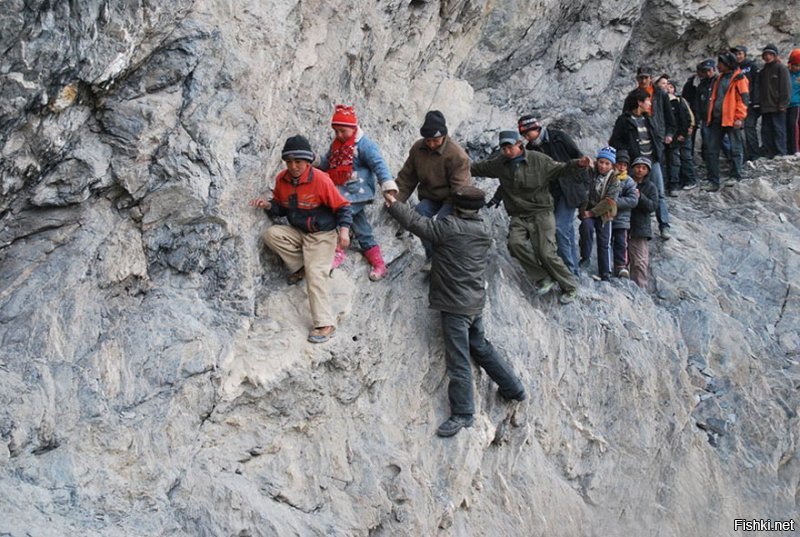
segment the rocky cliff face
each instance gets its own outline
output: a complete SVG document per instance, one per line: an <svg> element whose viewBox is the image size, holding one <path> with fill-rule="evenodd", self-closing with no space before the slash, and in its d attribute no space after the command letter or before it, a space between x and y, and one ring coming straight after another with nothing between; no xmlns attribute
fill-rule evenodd
<svg viewBox="0 0 800 537"><path fill-rule="evenodd" d="M504 248L506 218L493 212L497 240L486 320L490 337L516 365L532 396L514 407L498 400L485 377L477 375L479 413L475 427L445 442L432 434L447 411L443 351L436 314L426 309L426 283L417 273L421 249L415 240L394 238L394 226L376 205L370 213L392 264L390 279L368 283L365 262L354 256L332 277L341 323L336 340L319 348L304 342L309 320L304 289L284 287L282 267L258 242L267 219L245 205L280 167L279 150L286 136L304 132L320 150L330 138L328 121L334 102L355 103L362 123L397 171L427 109L442 108L454 133L478 158L489 150L497 130L510 127L521 110L568 124L588 152L606 138L634 65L645 61L679 75L733 41L759 47L769 40L785 49L799 33L796 2L736 1L484 2L457 0L364 3L219 1L130 2L11 0L0 16L0 221L0 534L7 535L599 535L718 535L730 533L734 518L797 519L799 327L798 160L761 164L746 183L715 196L693 192L674 201L675 241L652 244L653 275L650 293L622 281L605 286L584 277L580 300L569 307L530 297L530 284Z"/></svg>

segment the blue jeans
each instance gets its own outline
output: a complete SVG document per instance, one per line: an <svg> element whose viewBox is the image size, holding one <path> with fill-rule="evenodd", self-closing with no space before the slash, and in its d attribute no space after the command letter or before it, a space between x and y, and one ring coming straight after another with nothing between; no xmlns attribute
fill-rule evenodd
<svg viewBox="0 0 800 537"><path fill-rule="evenodd" d="M367 203L352 203L351 207L353 219L351 229L362 251L365 251L377 245L372 227L368 220L366 213L366 209Z"/></svg>
<svg viewBox="0 0 800 537"><path fill-rule="evenodd" d="M597 248L598 272L601 278L607 278L612 274L613 263L611 243L612 231L612 222L610 221L604 223L601 218L594 217L586 218L581 221L581 257L588 260L594 245L595 234L597 239Z"/></svg>
<svg viewBox="0 0 800 537"><path fill-rule="evenodd" d="M420 215L431 218L442 218L453 213L453 207L451 203L427 199L421 199L414 209ZM431 242L421 239L425 252L426 259L431 259L433 252L433 246Z"/></svg>
<svg viewBox="0 0 800 537"><path fill-rule="evenodd" d="M563 196L558 196L554 201L554 212L556 227L556 232L557 252L569 270L575 275L579 275L578 244L576 240L575 233L576 208L568 206Z"/></svg>
<svg viewBox="0 0 800 537"><path fill-rule="evenodd" d="M449 378L448 393L452 414L474 415L474 393L471 356L498 386L501 394L510 398L525 390L522 383L505 360L497 352L491 343L486 339L481 314L472 316L441 311L441 317L445 346L446 369Z"/></svg>
<svg viewBox="0 0 800 537"><path fill-rule="evenodd" d="M656 215L659 226L659 229L670 228L670 218L665 195L663 171L661 164L658 162L653 162L651 171L650 178L657 187L659 200L656 211Z"/></svg>
<svg viewBox="0 0 800 537"><path fill-rule="evenodd" d="M743 129L738 129L731 127L723 127L717 123L712 123L708 128L709 132L707 150L707 163L708 181L715 185L719 185L720 181L720 169L719 158L723 143L723 138L726 134L731 146L731 177L735 179L741 179L742 175L742 170L744 150L744 136Z"/></svg>

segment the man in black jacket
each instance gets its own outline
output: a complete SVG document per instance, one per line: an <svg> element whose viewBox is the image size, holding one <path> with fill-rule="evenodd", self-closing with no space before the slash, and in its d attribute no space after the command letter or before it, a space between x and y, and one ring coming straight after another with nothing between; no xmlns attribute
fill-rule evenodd
<svg viewBox="0 0 800 537"><path fill-rule="evenodd" d="M391 193L385 194L386 204L390 213L402 226L421 238L433 243L432 269L430 275L429 298L430 307L440 311L445 344L446 366L449 379L448 393L452 415L437 428L437 435L444 437L454 436L460 430L473 424L474 404L471 355L499 387L499 394L506 399L521 401L526 398L524 386L508 364L485 338L482 317L482 313L486 299L486 273L488 256L492 241L490 229L479 213L485 199L484 192L475 186L463 186L452 194L453 214L435 220L418 214L402 202L397 201Z"/></svg>
<svg viewBox="0 0 800 537"><path fill-rule="evenodd" d="M745 145L745 160L748 161L756 160L760 155L760 149L757 128L757 124L760 114L759 83L759 66L755 61L747 58L748 48L742 44L729 49L735 55L738 67L748 80L750 90L747 116L744 123Z"/></svg>
<svg viewBox="0 0 800 537"><path fill-rule="evenodd" d="M691 186L696 184L693 167L683 166L682 162L691 162L692 152L691 143L691 132L694 128L694 118L689 106L680 96L676 95L674 83L668 79L667 75L662 75L656 81L656 86L666 92L669 96L671 109L676 122L676 132L675 137L671 144L666 144L666 150L665 161L667 165L667 192L670 197L677 197L677 192L681 187L681 176L686 177L686 184ZM683 167L685 171L681 173Z"/></svg>
<svg viewBox="0 0 800 537"><path fill-rule="evenodd" d="M651 109L648 114L651 116L654 135L652 142L658 149L658 153L663 154L665 146L671 144L676 132L676 123L669 104L669 98L665 91L653 86L652 69L645 66L639 66L636 77L637 87L628 94L632 95L637 89L647 92L651 99ZM666 173L666 163L662 160L657 166L655 162L649 176L658 189L659 195L659 205L656 214L662 239L666 240L670 238L670 217L666 201L666 194L664 177Z"/></svg>
<svg viewBox="0 0 800 537"><path fill-rule="evenodd" d="M786 115L791 93L791 84L788 69L779 59L777 46L770 44L763 48L762 55L764 65L759 76L759 93L762 121L761 130L764 156L768 158L787 154L786 133Z"/></svg>
<svg viewBox="0 0 800 537"><path fill-rule="evenodd" d="M550 191L553 197L556 232L557 252L569 270L575 275L579 276L579 264L578 243L576 239L575 226L577 208L587 199L587 186L585 182L579 181L572 177L562 177L550 184ZM518 131L527 141L526 149L541 152L558 162L567 162L584 156L573 140L565 131L543 126L533 115L523 115L518 122Z"/></svg>

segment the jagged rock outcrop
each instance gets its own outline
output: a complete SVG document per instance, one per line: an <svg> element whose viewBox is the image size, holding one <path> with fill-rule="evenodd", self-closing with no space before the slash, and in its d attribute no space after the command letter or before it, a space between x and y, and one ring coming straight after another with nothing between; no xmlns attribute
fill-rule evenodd
<svg viewBox="0 0 800 537"><path fill-rule="evenodd" d="M635 64L646 62L687 75L696 61L736 41L758 47L770 40L785 49L800 32L796 2L736 1L488 2L456 0L365 3L176 1L165 3L11 1L0 16L0 222L0 535L603 535L719 535L731 533L733 518L797 519L799 326L798 159L759 163L745 183L716 195L691 191L674 200L675 240L653 244L653 278L649 293L623 281L607 285L583 278L580 301L568 307L531 296L530 284L502 245L507 221L501 211L491 213L497 237L486 317L489 336L513 361L532 393L529 401L512 407L497 399L486 378L479 375L477 425L446 442L431 434L447 411L443 350L435 314L428 309L417 241L394 237L394 226L376 204L370 212L392 264L388 280L368 283L365 263L354 256L332 277L341 320L338 337L320 348L304 342L309 320L304 289L284 287L281 264L257 242L267 219L245 205L280 167L279 149L286 136L305 132L320 150L330 137L328 121L334 102L355 103L363 124L397 171L427 109L442 108L456 137L478 158L490 151L496 130L510 127L523 109L567 123L588 152L606 138Z"/></svg>

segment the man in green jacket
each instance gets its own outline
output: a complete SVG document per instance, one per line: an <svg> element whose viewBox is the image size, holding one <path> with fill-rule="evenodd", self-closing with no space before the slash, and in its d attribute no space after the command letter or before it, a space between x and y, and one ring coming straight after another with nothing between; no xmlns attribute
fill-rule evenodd
<svg viewBox="0 0 800 537"><path fill-rule="evenodd" d="M557 254L553 208L553 200L549 187L550 182L564 175L574 175L579 168L590 168L593 160L587 156L564 163L558 163L542 153L525 150L516 131L501 131L500 136L501 155L471 165L471 175L498 178L501 184L493 199L497 199L499 194L511 220L508 238L508 247L511 255L519 260L530 277L537 285L539 295L544 295L552 289L557 281L563 292L559 302L566 304L576 300L578 281Z"/></svg>

